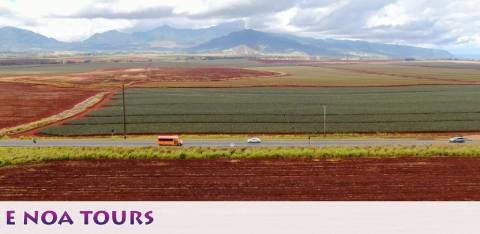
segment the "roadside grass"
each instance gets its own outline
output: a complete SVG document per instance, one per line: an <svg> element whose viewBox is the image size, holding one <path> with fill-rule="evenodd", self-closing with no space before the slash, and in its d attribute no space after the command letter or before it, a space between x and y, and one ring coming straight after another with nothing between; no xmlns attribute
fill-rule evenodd
<svg viewBox="0 0 480 234"><path fill-rule="evenodd" d="M61 160L83 160L106 159L174 159L178 160L197 159L206 159L227 158L236 159L259 158L337 158L360 157L480 157L480 145L437 145L433 146L380 146L358 147L263 147L259 148L243 147L195 147L181 148L159 147L42 147L29 147L25 148L9 147L0 147L0 167L12 166L30 163L38 163Z"/></svg>

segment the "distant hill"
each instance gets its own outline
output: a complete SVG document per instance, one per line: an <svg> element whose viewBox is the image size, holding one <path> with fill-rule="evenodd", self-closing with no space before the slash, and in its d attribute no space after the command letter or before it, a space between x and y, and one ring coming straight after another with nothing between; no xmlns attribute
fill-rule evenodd
<svg viewBox="0 0 480 234"><path fill-rule="evenodd" d="M249 48L259 53L270 54L287 54L292 53L319 54L334 54L334 51L331 51L327 48L314 47L314 46L292 39L280 35L251 30L243 30L238 32L234 32L226 36L214 39L208 42L192 48L189 51L196 52L220 52L241 46ZM335 54L337 57L339 54Z"/></svg>
<svg viewBox="0 0 480 234"><path fill-rule="evenodd" d="M459 53L455 54L457 58L461 59L476 60L480 60L480 54L466 53Z"/></svg>
<svg viewBox="0 0 480 234"><path fill-rule="evenodd" d="M159 27L145 32L125 33L117 31L109 31L102 33L96 34L79 44L80 47L84 49L103 50L115 50L136 49L140 50L173 49L191 47L218 37L224 36L236 31L245 29L245 24L241 21L240 21L217 25L213 27L198 29L179 29L168 26Z"/></svg>
<svg viewBox="0 0 480 234"><path fill-rule="evenodd" d="M189 49L191 52L204 53L213 53L230 52L235 48L242 48L245 50L249 49L249 54L254 54L253 50L258 54L304 54L314 56L337 57L348 57L389 58L407 58L428 59L454 58L449 52L444 50L430 49L416 47L366 42L362 41L339 40L329 39L318 39L297 37L288 35L268 33L252 30L242 30L244 31L234 32L226 36L221 37Z"/></svg>
<svg viewBox="0 0 480 234"><path fill-rule="evenodd" d="M67 44L58 41L30 31L17 28L13 27L4 27L0 29L0 51L20 51L43 50L50 50L65 49L67 46Z"/></svg>
<svg viewBox="0 0 480 234"><path fill-rule="evenodd" d="M136 49L141 46L135 39L132 35L127 33L121 32L114 30L95 34L83 42L75 43L74 48L82 50L117 50L122 47L125 50Z"/></svg>
<svg viewBox="0 0 480 234"><path fill-rule="evenodd" d="M70 50L98 52L103 51L168 51L198 53L222 53L227 55L252 56L267 54L285 54L294 55L317 56L340 58L350 57L355 58L376 58L387 59L391 58L400 59L408 58L423 59L445 59L454 57L448 51L407 46L366 42L362 41L326 39L318 39L293 36L294 35L268 33L245 28L244 22L239 21L201 29L179 29L167 26L163 26L155 29L143 32L126 33L114 30L96 34L82 42L66 43L26 30L10 27L0 28L0 51L6 52Z"/></svg>

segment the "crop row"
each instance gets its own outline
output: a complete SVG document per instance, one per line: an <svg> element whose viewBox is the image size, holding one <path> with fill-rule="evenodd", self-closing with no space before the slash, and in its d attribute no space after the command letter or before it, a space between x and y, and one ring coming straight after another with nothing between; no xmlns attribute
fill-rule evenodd
<svg viewBox="0 0 480 234"><path fill-rule="evenodd" d="M196 115L198 114L180 115L163 114L155 115L129 115L126 120L128 124L155 123L161 124L162 123L323 123L323 114L320 113L316 115L285 115L263 114L259 115L251 114L247 115L235 114L226 115L224 114ZM475 121L480 120L480 113L463 113L459 114L449 113L445 114L441 113L433 113L429 114L380 114L358 115L326 115L326 123L377 123L386 122L390 123L397 122L431 122L442 121L446 122L451 121ZM116 116L110 116L87 118L79 120L75 120L68 123L70 125L84 125L119 124L123 124L123 118L120 114Z"/></svg>
<svg viewBox="0 0 480 234"><path fill-rule="evenodd" d="M417 87L387 88L248 88L226 89L129 89L126 96L127 130L131 133L246 133L323 132L323 105L327 105L327 132L427 132L450 131L480 131L480 86L415 86ZM89 114L87 118L70 122L63 126L46 129L42 133L56 135L89 135L117 133L123 131L123 113L119 95L104 108Z"/></svg>
<svg viewBox="0 0 480 234"><path fill-rule="evenodd" d="M146 124L127 124L127 132L136 134L147 133L250 133L319 133L323 132L323 124L319 123L150 123ZM437 121L435 122L405 122L383 123L343 123L327 124L326 131L330 133L375 132L434 132L457 131L477 131L480 127L480 121ZM41 133L52 135L89 135L106 134L117 133L122 133L123 129L123 124L104 124L102 125L67 125L45 129Z"/></svg>

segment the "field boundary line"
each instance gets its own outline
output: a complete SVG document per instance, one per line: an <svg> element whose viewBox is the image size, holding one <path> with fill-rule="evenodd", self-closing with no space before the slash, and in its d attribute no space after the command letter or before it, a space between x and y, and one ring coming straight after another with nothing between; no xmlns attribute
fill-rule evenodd
<svg viewBox="0 0 480 234"><path fill-rule="evenodd" d="M77 104L73 107L60 113L32 122L8 128L0 129L0 136L17 134L45 126L62 120L70 118L91 108L104 99L108 92L102 92L92 96Z"/></svg>

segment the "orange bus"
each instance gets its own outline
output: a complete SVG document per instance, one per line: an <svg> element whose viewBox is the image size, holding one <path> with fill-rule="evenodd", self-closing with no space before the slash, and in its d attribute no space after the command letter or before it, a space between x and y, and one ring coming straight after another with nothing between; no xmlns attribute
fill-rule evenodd
<svg viewBox="0 0 480 234"><path fill-rule="evenodd" d="M158 145L161 146L182 146L184 141L180 140L179 136L158 136L157 141Z"/></svg>

